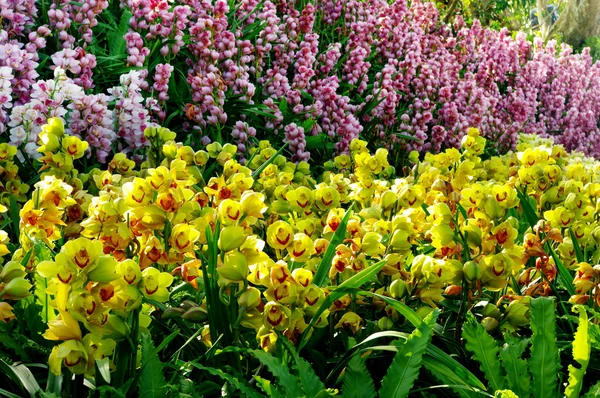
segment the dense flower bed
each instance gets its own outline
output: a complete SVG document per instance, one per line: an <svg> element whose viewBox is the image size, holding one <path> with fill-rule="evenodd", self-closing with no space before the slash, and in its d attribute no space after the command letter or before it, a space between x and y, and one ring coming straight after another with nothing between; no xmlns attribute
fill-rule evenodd
<svg viewBox="0 0 600 398"><path fill-rule="evenodd" d="M573 55L569 47L556 48L555 43L527 42L521 34L511 39L506 30L498 32L483 28L476 22L468 28L459 18L452 27L442 24L433 3L372 1L272 1L245 0L233 3L222 0L152 1L133 0L111 3L104 0L66 1L39 4L29 0L2 3L2 35L0 39L1 118L4 140L23 148L29 156L37 156L35 145L40 128L50 116L64 118L70 134L81 137L90 143L88 154L106 163L114 151L132 152L150 145L142 133L147 126L165 125L180 134L190 133L190 142L196 145L217 139L235 143L241 161L256 142L255 137L288 142L294 161L307 160L311 151L321 147L321 140L306 140L311 135L325 134L339 153L348 153L350 142L360 135L389 149L405 148L436 152L458 144L469 127L476 126L502 150L514 149L520 132L552 136L569 150L580 150L598 157L599 73L588 52Z"/></svg>
<svg viewBox="0 0 600 398"><path fill-rule="evenodd" d="M5 334L17 327L16 312L36 315L28 322L43 322L43 338L56 344L29 337L50 349L48 362L53 375L81 374L100 385L98 370L116 368L123 383L135 368L138 338L156 333L173 328L201 341L204 353L213 346L257 348L277 354L283 339L300 349L338 342L344 336L361 341L374 332L401 329L424 322L452 323L459 336L464 322L472 322L474 313L488 332L527 333L532 297L552 295L565 289L573 303L599 305L598 273L594 265L600 257L596 207L600 193L599 162L544 139L524 135L516 153L490 157L484 153L486 142L477 129L469 129L458 150L453 148L436 155L427 154L422 162L412 153L414 167L402 178L388 162L386 148L370 152L365 141L351 140L348 152L324 163L325 172L316 175L306 162L292 163L265 140L250 152L246 167L236 160L236 146L213 143L198 151L174 141L176 134L165 128L146 128L144 135L149 143L149 158L140 166L119 154L105 167L84 173L73 168L73 161L82 158L89 144L68 134L59 118L52 118L40 131L41 176L19 213L19 245L0 270L1 320ZM9 161L17 150L3 147ZM0 254L9 255L4 238ZM149 356L144 340L142 358Z"/></svg>

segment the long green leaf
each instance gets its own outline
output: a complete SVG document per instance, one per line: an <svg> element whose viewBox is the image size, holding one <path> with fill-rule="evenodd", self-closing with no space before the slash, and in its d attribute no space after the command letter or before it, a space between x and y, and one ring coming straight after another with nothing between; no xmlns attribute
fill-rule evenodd
<svg viewBox="0 0 600 398"><path fill-rule="evenodd" d="M445 384L462 398L473 398L483 396L489 396L491 395L486 393L481 389L475 388L465 382L465 380L455 373L453 368L448 367L442 363L427 355L423 357L422 364L435 378ZM465 387L463 388L457 388L456 386Z"/></svg>
<svg viewBox="0 0 600 398"><path fill-rule="evenodd" d="M531 300L531 320L532 338L531 357L529 361L530 371L533 379L532 388L532 393L534 397L549 397L555 394L557 387L557 376L560 362L558 354L555 325L556 321L556 313L553 299L546 297L540 297Z"/></svg>
<svg viewBox="0 0 600 398"><path fill-rule="evenodd" d="M206 367L200 364L195 361L191 361L186 363L198 369L205 371L210 374L214 376L218 377L224 380L228 383L233 386L237 389L242 393L244 397L255 398L263 397L264 395L252 388L246 381L240 380L230 374L223 371L223 370L210 367Z"/></svg>
<svg viewBox="0 0 600 398"><path fill-rule="evenodd" d="M20 220L18 204L17 203L14 196L12 194L9 194L9 211L13 224L13 232L15 237L18 238L20 233L19 224Z"/></svg>
<svg viewBox="0 0 600 398"><path fill-rule="evenodd" d="M142 362L146 364L141 370L141 373L139 381L139 396L154 398L166 397L167 391L167 383L164 377L163 370L163 366L158 357L155 351L151 336L145 333L142 336Z"/></svg>
<svg viewBox="0 0 600 398"><path fill-rule="evenodd" d="M529 339L520 339L512 337L508 333L505 337L506 342L500 351L500 358L507 375L508 388L516 393L519 398L527 398L530 396L531 378L529 374L527 361L521 358L529 343Z"/></svg>
<svg viewBox="0 0 600 398"><path fill-rule="evenodd" d="M382 260L358 273L342 283L336 288L330 292L314 315L309 324L304 331L301 338L299 346L299 352L306 345L309 332L324 311L329 308L331 304L348 293L348 289L355 289L361 286L368 281L381 270L386 263L386 260Z"/></svg>
<svg viewBox="0 0 600 398"><path fill-rule="evenodd" d="M283 146L266 161L260 166L252 173L252 178L256 180L264 170L265 169L280 155L287 146L289 142L286 142Z"/></svg>
<svg viewBox="0 0 600 398"><path fill-rule="evenodd" d="M405 342L398 345L399 351L395 356L383 380L379 393L380 397L401 398L407 397L419 373L421 367L423 355L431 340L433 329L440 311L435 310L425 318L425 322L414 331Z"/></svg>
<svg viewBox="0 0 600 398"><path fill-rule="evenodd" d="M0 369L2 373L11 379L23 392L27 391L31 397L34 397L41 389L34 376L30 370L24 365L11 366L0 358Z"/></svg>
<svg viewBox="0 0 600 398"><path fill-rule="evenodd" d="M575 252L578 263L585 262L586 260L582 251L578 240L572 228L569 228L569 231L572 242Z"/></svg>
<svg viewBox="0 0 600 398"><path fill-rule="evenodd" d="M251 350L252 354L276 377L286 393L288 397L299 397L303 396L301 387L296 377L291 374L286 366L280 360L268 353L262 350Z"/></svg>
<svg viewBox="0 0 600 398"><path fill-rule="evenodd" d="M586 309L581 306L576 306L572 309L579 312L579 324L574 337L573 346L573 359L582 366L579 369L572 365L568 365L569 375L569 383L565 391L565 396L568 398L575 398L579 397L583 384L583 378L587 369L590 360L591 348L591 341L589 333L588 315Z"/></svg>
<svg viewBox="0 0 600 398"><path fill-rule="evenodd" d="M328 275L330 269L332 265L332 261L335 255L337 246L343 242L346 233L348 221L352 214L351 207L346 212L333 236L325 253L318 267L312 282L317 286L321 287Z"/></svg>
<svg viewBox="0 0 600 398"><path fill-rule="evenodd" d="M364 360L361 355L357 354L356 353L348 363L344 375L342 391L342 398L372 398L376 397L376 392L373 380L367 368Z"/></svg>
<svg viewBox="0 0 600 398"><path fill-rule="evenodd" d="M564 265L559 256L557 256L555 252L550 243L551 242L546 242L546 247L549 252L554 260L557 267L559 280L563 283L562 284L567 291L572 296L576 294L576 292L573 281L573 277L569 271Z"/></svg>
<svg viewBox="0 0 600 398"><path fill-rule="evenodd" d="M480 363L481 369L485 374L490 386L493 390L502 390L504 386L504 380L498 356L498 347L495 340L490 336L482 325L478 323L474 315L467 313L467 320L464 325L462 335L465 340L467 349L474 354L474 358Z"/></svg>

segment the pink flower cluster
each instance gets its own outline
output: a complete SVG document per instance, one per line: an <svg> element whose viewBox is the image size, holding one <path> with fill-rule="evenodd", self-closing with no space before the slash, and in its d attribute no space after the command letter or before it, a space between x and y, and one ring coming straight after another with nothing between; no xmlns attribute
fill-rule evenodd
<svg viewBox="0 0 600 398"><path fill-rule="evenodd" d="M46 16L40 16L34 0L0 0L0 133L32 155L38 129L48 115L66 118L70 133L86 138L97 158L104 162L112 150L132 152L147 145L142 129L153 124L171 123L180 132L192 132L192 143L206 143L221 137L235 143L242 159L256 136L286 141L296 162L310 158L305 135L328 134L339 153L348 151L350 141L360 135L383 147L436 152L459 144L468 127L477 127L501 149L513 149L521 132L550 136L567 147L600 157L600 64L594 64L588 51L574 55L569 47L528 42L522 33L513 38L506 30L496 31L484 28L477 22L468 27L460 17L451 26L441 22L433 2L398 0L320 0L308 1L282 0L126 0L119 4L127 22L120 57L94 53L107 44L92 45L106 33L97 16L114 11L107 0L51 1ZM38 80L38 71L47 78L48 68L57 70L57 78ZM176 81L177 90L169 89L169 81ZM40 58L52 65L40 67Z"/></svg>

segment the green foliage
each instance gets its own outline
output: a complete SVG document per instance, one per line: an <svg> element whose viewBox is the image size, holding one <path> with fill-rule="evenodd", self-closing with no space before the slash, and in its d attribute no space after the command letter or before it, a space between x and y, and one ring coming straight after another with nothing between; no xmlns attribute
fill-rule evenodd
<svg viewBox="0 0 600 398"><path fill-rule="evenodd" d="M434 310L425 320L425 322L414 331L404 343L397 344L398 351L394 358L392 363L382 381L382 385L379 393L380 397L400 398L408 396L421 367L422 363L422 358L431 339L433 331L433 327L437 320L439 313Z"/></svg>
<svg viewBox="0 0 600 398"><path fill-rule="evenodd" d="M474 315L468 313L466 322L464 325L462 335L465 340L467 349L474 354L474 358L480 363L481 369L489 382L490 386L493 390L502 390L504 386L504 379L498 354L498 346L495 340L490 336L482 325L478 323Z"/></svg>
<svg viewBox="0 0 600 398"><path fill-rule="evenodd" d="M579 397L583 384L583 378L588 367L591 351L591 344L589 332L588 317L586 310L581 306L575 306L574 311L579 311L579 325L575 334L574 338L572 351L574 360L581 366L578 368L573 365L568 365L569 377L569 383L565 391L565 396L568 398L574 398Z"/></svg>
<svg viewBox="0 0 600 398"><path fill-rule="evenodd" d="M343 381L342 394L342 398L372 398L376 397L376 392L373 380L366 366L365 360L363 359L361 355L354 355L347 365Z"/></svg>
<svg viewBox="0 0 600 398"><path fill-rule="evenodd" d="M532 376L532 393L534 397L544 397L551 396L557 387L557 375L560 365L556 340L556 313L553 299L545 297L540 297L531 300L531 327L532 331L531 344L531 358L529 362L530 371Z"/></svg>
<svg viewBox="0 0 600 398"><path fill-rule="evenodd" d="M521 358L530 343L529 339L519 339L506 334L505 337L505 343L501 348L500 353L500 357L503 367L506 372L506 378L509 389L515 392L519 398L527 398L530 396L531 378L529 374L527 361Z"/></svg>
<svg viewBox="0 0 600 398"><path fill-rule="evenodd" d="M167 393L167 384L163 372L163 366L156 352L151 336L148 334L142 334L142 361L145 365L141 370L139 381L139 397L156 398L166 397Z"/></svg>

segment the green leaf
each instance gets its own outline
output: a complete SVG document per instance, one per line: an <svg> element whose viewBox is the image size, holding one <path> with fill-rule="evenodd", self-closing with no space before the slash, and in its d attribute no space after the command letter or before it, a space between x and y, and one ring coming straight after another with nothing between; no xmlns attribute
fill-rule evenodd
<svg viewBox="0 0 600 398"><path fill-rule="evenodd" d="M312 282L317 286L321 287L327 276L332 265L332 261L335 255L337 246L343 242L347 229L347 223L352 214L351 206L346 212L334 234L323 257L323 258L318 267Z"/></svg>
<svg viewBox="0 0 600 398"><path fill-rule="evenodd" d="M419 373L421 367L423 355L431 340L433 329L440 311L435 310L426 317L424 322L412 333L406 341L398 345L398 351L389 367L386 375L383 379L379 393L380 397L401 398L407 397Z"/></svg>
<svg viewBox="0 0 600 398"><path fill-rule="evenodd" d="M266 169L283 151L286 147L287 147L288 143L287 141L282 147L260 166L252 173L252 177L254 180L258 179L258 178L264 169Z"/></svg>
<svg viewBox="0 0 600 398"><path fill-rule="evenodd" d="M600 396L600 381L599 381L594 385L592 386L586 394L581 397L583 398L598 398L596 397Z"/></svg>
<svg viewBox="0 0 600 398"><path fill-rule="evenodd" d="M142 363L147 364L141 369L141 373L139 381L139 396L156 398L161 397L166 397L167 389L167 384L163 372L163 366L158 357L153 344L151 336L145 333L142 336Z"/></svg>
<svg viewBox="0 0 600 398"><path fill-rule="evenodd" d="M435 378L446 385L450 386L450 388L462 398L470 398L479 397L482 395L490 395L488 394L483 394L483 389L479 389L468 384L451 368L431 357L427 355L423 357L422 364Z"/></svg>
<svg viewBox="0 0 600 398"><path fill-rule="evenodd" d="M348 293L348 290L356 289L368 281L381 270L386 263L386 259L379 262L363 270L345 281L328 294L319 308L315 313L309 324L304 331L301 337L299 345L299 352L306 345L309 332L324 311L329 308L331 304Z"/></svg>
<svg viewBox="0 0 600 398"><path fill-rule="evenodd" d="M266 393L269 398L279 398L284 396L276 389L276 388L271 385L271 381L267 379L263 378L259 376L254 376L254 380L256 381L258 386Z"/></svg>
<svg viewBox="0 0 600 398"><path fill-rule="evenodd" d="M301 388L296 376L292 375L284 363L283 363L278 359L270 354L262 350L251 350L252 354L276 377L279 383L283 388L287 396L292 397L299 397L303 396Z"/></svg>
<svg viewBox="0 0 600 398"><path fill-rule="evenodd" d="M531 357L529 361L530 370L533 380L532 391L533 397L549 397L554 395L557 388L557 375L560 363L556 341L556 313L553 299L546 297L540 297L531 300L531 328L533 333L531 340L532 345L531 350Z"/></svg>
<svg viewBox="0 0 600 398"><path fill-rule="evenodd" d="M569 376L569 383L565 391L565 396L568 398L575 398L579 397L583 384L583 378L587 369L590 360L591 348L591 341L589 331L588 315L586 309L582 306L577 305L572 309L579 312L579 324L574 337L573 346L573 357L575 361L581 365L581 369L571 365L568 366Z"/></svg>
<svg viewBox="0 0 600 398"><path fill-rule="evenodd" d="M24 365L10 365L1 359L0 360L0 371L14 382L23 392L27 391L31 397L34 397L41 389L34 376L30 370Z"/></svg>
<svg viewBox="0 0 600 398"><path fill-rule="evenodd" d="M11 194L13 193L9 194L9 211L13 224L13 232L15 237L18 238L20 233L19 224L20 219L19 212L19 208L14 196L14 195Z"/></svg>
<svg viewBox="0 0 600 398"><path fill-rule="evenodd" d="M506 334L504 346L500 349L500 356L502 364L507 374L507 380L509 389L515 392L519 398L527 398L530 396L531 378L529 374L527 361L521 358L529 343L529 339L519 339Z"/></svg>
<svg viewBox="0 0 600 398"><path fill-rule="evenodd" d="M106 357L99 360L96 360L95 363L96 366L98 371L104 382L110 384L111 378L109 364L110 366L110 358Z"/></svg>
<svg viewBox="0 0 600 398"><path fill-rule="evenodd" d="M465 340L467 349L474 354L474 358L480 363L481 369L486 376L490 387L494 390L502 390L504 386L504 380L501 369L500 362L498 358L498 347L495 340L490 336L482 325L478 323L474 315L467 313L467 320L464 325L462 335Z"/></svg>
<svg viewBox="0 0 600 398"><path fill-rule="evenodd" d="M186 363L196 368L207 372L212 375L220 378L236 388L246 397L253 398L257 398L264 396L254 389L244 381L238 379L230 374L223 371L223 370L210 367L206 367L200 364L195 361L191 361Z"/></svg>
<svg viewBox="0 0 600 398"><path fill-rule="evenodd" d="M578 262L585 262L586 260L582 251L578 240L572 228L569 228L570 235L575 252L576 256Z"/></svg>
<svg viewBox="0 0 600 398"><path fill-rule="evenodd" d="M557 267L559 279L562 283L562 284L571 296L575 295L576 292L573 281L573 277L569 271L564 265L559 256L558 257L549 242L546 242L546 246L547 250L551 253L551 255L554 260Z"/></svg>
<svg viewBox="0 0 600 398"><path fill-rule="evenodd" d="M300 380L302 384L302 388L306 396L311 397L315 396L322 390L326 388L323 383L316 374L311 364L301 357L294 346L286 339L279 339L284 345L286 349L293 358L297 368Z"/></svg>
<svg viewBox="0 0 600 398"><path fill-rule="evenodd" d="M343 380L342 394L342 398L372 398L376 397L376 392L373 380L366 366L365 361L360 354L355 354L347 365Z"/></svg>
<svg viewBox="0 0 600 398"><path fill-rule="evenodd" d="M129 28L129 21L133 15L130 10L125 9L122 14L119 23L115 30L111 25L112 30L108 32L107 36L109 45L109 51L111 56L117 56L125 53L126 47L126 42L124 36L127 32Z"/></svg>

